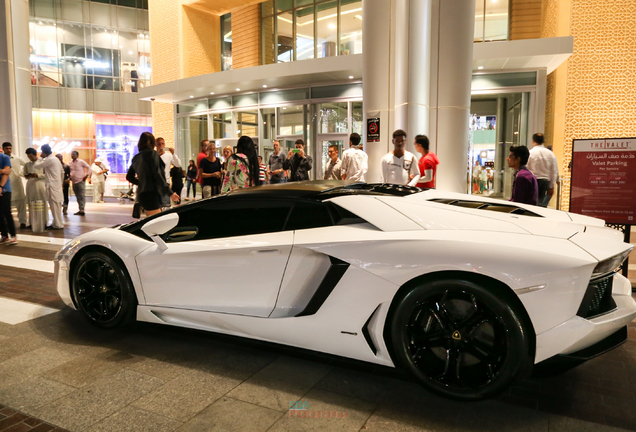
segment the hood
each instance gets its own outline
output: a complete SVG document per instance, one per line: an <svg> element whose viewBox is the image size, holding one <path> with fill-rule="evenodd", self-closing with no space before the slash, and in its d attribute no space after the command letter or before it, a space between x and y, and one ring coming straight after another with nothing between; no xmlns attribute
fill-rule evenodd
<svg viewBox="0 0 636 432"><path fill-rule="evenodd" d="M430 230L448 229L455 230L490 231L531 234L539 236L566 239L590 229L595 229L595 236L616 238L616 231L599 226L598 219L583 217L575 223L568 213L531 206L522 206L506 201L477 197L461 194L454 194L453 199L463 201L466 205L453 205L448 203L452 199L442 202L429 201L434 198L425 192L403 198L385 197L378 198L425 229ZM476 208L484 203L493 204L487 208ZM520 214L510 213L510 209L519 209ZM526 208L530 215L523 215ZM589 226L586 222L593 222ZM444 194L445 198L450 195Z"/></svg>

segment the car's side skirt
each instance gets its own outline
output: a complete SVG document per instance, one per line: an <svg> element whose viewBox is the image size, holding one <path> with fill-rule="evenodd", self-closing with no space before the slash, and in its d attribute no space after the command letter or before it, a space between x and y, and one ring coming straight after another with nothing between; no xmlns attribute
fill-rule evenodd
<svg viewBox="0 0 636 432"><path fill-rule="evenodd" d="M360 269L350 267L335 288L315 314L297 317L267 318L142 305L138 306L137 320L210 331L271 342L318 351L388 366L394 366L383 338L384 323L391 301L398 290L397 286L374 276ZM368 342L369 338L373 343L375 353ZM363 331L365 327L369 333L366 338Z"/></svg>

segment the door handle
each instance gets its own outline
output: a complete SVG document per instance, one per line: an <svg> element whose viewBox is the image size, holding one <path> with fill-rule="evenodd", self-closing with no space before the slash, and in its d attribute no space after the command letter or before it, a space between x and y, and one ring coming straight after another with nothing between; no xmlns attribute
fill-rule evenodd
<svg viewBox="0 0 636 432"><path fill-rule="evenodd" d="M280 253L280 250L278 249L261 249L259 250L255 250L251 251L252 254L256 254L271 253Z"/></svg>

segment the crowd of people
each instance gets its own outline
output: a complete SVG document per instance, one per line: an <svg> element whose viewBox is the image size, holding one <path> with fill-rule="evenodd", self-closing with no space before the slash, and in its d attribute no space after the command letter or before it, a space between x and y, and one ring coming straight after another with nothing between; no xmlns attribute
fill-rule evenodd
<svg viewBox="0 0 636 432"><path fill-rule="evenodd" d="M273 141L274 151L265 165L253 141L249 136L240 136L235 149L227 145L222 150L222 158L217 157L215 146L203 139L196 161L190 160L185 172L173 148L166 148L165 140L145 131L138 141L138 154L133 157L126 179L137 188L134 199L143 209L147 216L159 213L163 209L197 197L197 183L201 188L203 199L236 189L262 185L309 180L313 164L312 156L305 153L305 141L297 139L294 146L285 155L278 140ZM16 228L11 213L12 206L16 208L21 230L30 228L35 232L63 229L69 203L69 190L72 186L79 208L75 215L85 216L85 185L89 177L93 187L93 203L104 203L105 182L110 170L99 157L91 165L80 159L77 151L73 151L68 166L60 154L53 157L50 145L42 145L39 156L33 147L26 150L27 162L14 155L11 143L4 142L0 155L0 243L17 244ZM533 134L533 149L522 146L512 146L507 160L509 166L515 170L511 201L547 206L553 193L558 176L556 156L544 146L543 134ZM438 158L429 148L429 139L424 135L416 135L413 144L420 157L406 150L407 133L399 128L392 135L393 149L381 159L381 182L431 189L435 187ZM362 148L360 134L352 133L349 138L349 147L340 158L338 145L329 145L327 162L322 176L323 180L348 180L364 182L368 167L368 157ZM26 179L26 193L23 187L22 176ZM48 225L50 209L53 223Z"/></svg>

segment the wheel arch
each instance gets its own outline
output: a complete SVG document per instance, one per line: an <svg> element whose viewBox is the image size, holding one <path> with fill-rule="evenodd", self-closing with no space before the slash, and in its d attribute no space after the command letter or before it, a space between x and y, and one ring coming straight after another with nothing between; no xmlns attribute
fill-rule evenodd
<svg viewBox="0 0 636 432"><path fill-rule="evenodd" d="M532 361L530 364L534 364L534 360L536 351L536 333L531 320L526 310L518 296L509 286L502 282L489 276L475 273L460 271L439 271L418 276L408 281L400 287L393 299L386 317L383 332L383 338L392 360L397 365L390 334L390 325L396 308L404 296L414 288L424 283L443 280L463 280L478 284L492 289L498 292L500 295L505 296L506 300L518 314L528 332L528 354Z"/></svg>
<svg viewBox="0 0 636 432"><path fill-rule="evenodd" d="M74 278L74 272L80 259L87 254L93 252L97 252L106 254L118 262L128 278L133 287L133 289L138 305L139 303L139 294L135 286L135 282L131 275L128 267L118 254L111 249L104 245L98 244L90 244L77 251L73 256L69 264L69 293L75 307L79 307L75 298L74 291L72 286Z"/></svg>

